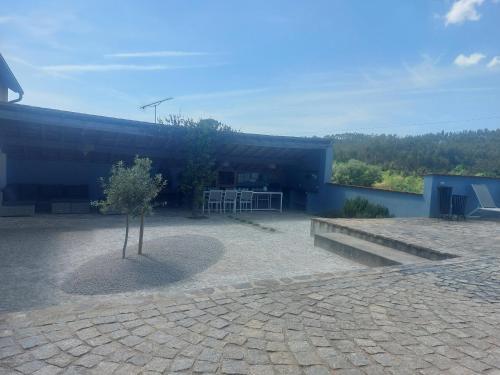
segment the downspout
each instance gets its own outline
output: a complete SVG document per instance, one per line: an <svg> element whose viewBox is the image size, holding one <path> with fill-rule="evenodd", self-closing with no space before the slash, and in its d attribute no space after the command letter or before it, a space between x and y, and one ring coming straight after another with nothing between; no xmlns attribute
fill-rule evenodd
<svg viewBox="0 0 500 375"><path fill-rule="evenodd" d="M23 97L23 92L19 92L18 94L19 96L18 98L7 102L8 103L16 103L21 101Z"/></svg>

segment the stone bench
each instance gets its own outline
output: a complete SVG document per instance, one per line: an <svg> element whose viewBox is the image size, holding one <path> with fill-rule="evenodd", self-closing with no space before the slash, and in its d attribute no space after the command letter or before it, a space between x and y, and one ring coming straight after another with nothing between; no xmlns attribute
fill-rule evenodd
<svg viewBox="0 0 500 375"><path fill-rule="evenodd" d="M56 214L81 214L90 212L90 202L86 201L58 201L51 203L51 213Z"/></svg>

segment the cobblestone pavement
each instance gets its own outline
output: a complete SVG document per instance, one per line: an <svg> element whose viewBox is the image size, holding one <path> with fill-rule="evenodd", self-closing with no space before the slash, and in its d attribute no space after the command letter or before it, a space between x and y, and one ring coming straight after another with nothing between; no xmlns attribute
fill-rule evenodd
<svg viewBox="0 0 500 375"><path fill-rule="evenodd" d="M216 373L221 374L398 374L500 374L500 261L495 255L475 258L462 258L403 267L390 267L347 272L342 275L325 275L303 282L268 281L261 286L224 293L200 293L190 296L171 298L152 296L110 302L102 298L86 304L67 304L36 311L0 314L0 374L160 374Z"/></svg>
<svg viewBox="0 0 500 375"><path fill-rule="evenodd" d="M394 239L444 252L462 256L475 255L500 254L500 221L471 220L463 221L453 221L425 218L393 218L389 219L327 219L341 225Z"/></svg>

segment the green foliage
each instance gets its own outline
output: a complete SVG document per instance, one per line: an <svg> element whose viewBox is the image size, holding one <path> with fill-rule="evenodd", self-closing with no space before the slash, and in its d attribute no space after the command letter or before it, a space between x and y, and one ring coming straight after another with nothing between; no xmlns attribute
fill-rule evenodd
<svg viewBox="0 0 500 375"><path fill-rule="evenodd" d="M141 215L148 214L152 211L152 200L156 197L166 184L166 181L162 178L161 173L151 177L151 167L152 163L149 158L141 158L136 156L132 167L127 167L122 160L112 166L110 175L107 180L101 178L102 183L106 200L97 203L102 212L115 211L136 217Z"/></svg>
<svg viewBox="0 0 500 375"><path fill-rule="evenodd" d="M124 243L122 253L122 258L125 258L129 229L129 216L141 216L138 249L138 254L142 254L143 237L144 229L144 216L152 212L152 201L156 197L166 184L166 180L162 178L161 173L151 177L151 169L152 163L149 158L142 158L136 156L132 167L126 167L125 163L121 161L112 166L110 175L108 179L101 178L101 181L106 199L97 203L97 205L103 213L111 211L114 212L120 212L126 215L126 227Z"/></svg>
<svg viewBox="0 0 500 375"><path fill-rule="evenodd" d="M413 175L405 176L399 173L392 171L384 171L382 174L382 181L374 184L373 187L383 189L398 191L417 193L423 193L424 182L423 178L418 176Z"/></svg>
<svg viewBox="0 0 500 375"><path fill-rule="evenodd" d="M390 217L389 210L384 206L377 204L370 203L367 199L359 197L354 198L346 200L343 208L341 214L342 217L351 218L385 218Z"/></svg>
<svg viewBox="0 0 500 375"><path fill-rule="evenodd" d="M371 187L373 184L382 180L382 171L380 167L374 165L370 165L361 161L353 159L346 162L336 162L333 167L333 182L346 185L362 186Z"/></svg>
<svg viewBox="0 0 500 375"><path fill-rule="evenodd" d="M181 191L191 196L193 215L197 215L197 210L203 201L203 192L206 187L214 185L216 177L216 152L221 136L233 132L230 127L212 119L204 119L197 121L190 119L184 119L179 116L171 116L160 122L166 125L183 127L186 147L186 163L184 166L181 178Z"/></svg>
<svg viewBox="0 0 500 375"><path fill-rule="evenodd" d="M429 173L457 173L463 175L481 175L493 177L500 177L500 129L495 130L487 130L467 131L452 133L440 133L401 137L394 135L368 135L351 133L329 136L334 142L335 157L338 162L346 162L351 159L357 159L369 164L380 166L384 170L392 170L405 175L423 175Z"/></svg>

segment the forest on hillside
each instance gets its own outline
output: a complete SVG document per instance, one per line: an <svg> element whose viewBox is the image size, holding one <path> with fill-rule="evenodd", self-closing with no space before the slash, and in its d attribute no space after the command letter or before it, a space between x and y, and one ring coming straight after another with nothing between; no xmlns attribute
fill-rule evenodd
<svg viewBox="0 0 500 375"><path fill-rule="evenodd" d="M451 133L442 132L413 136L400 137L393 135L371 135L351 133L334 135L330 136L334 143L335 161L340 162L346 162L352 159L359 160L369 164L380 166L384 170L392 170L407 175L423 175L429 173L438 173L500 177L500 129L495 130L480 130Z"/></svg>
<svg viewBox="0 0 500 375"><path fill-rule="evenodd" d="M423 186L422 176L429 173L435 173L500 177L500 129L495 130L482 130L455 132L444 132L402 137L394 135L372 135L353 133L340 134L328 136L334 142L334 156L335 160L334 175L334 182L356 185L371 186L396 190L419 192Z"/></svg>

